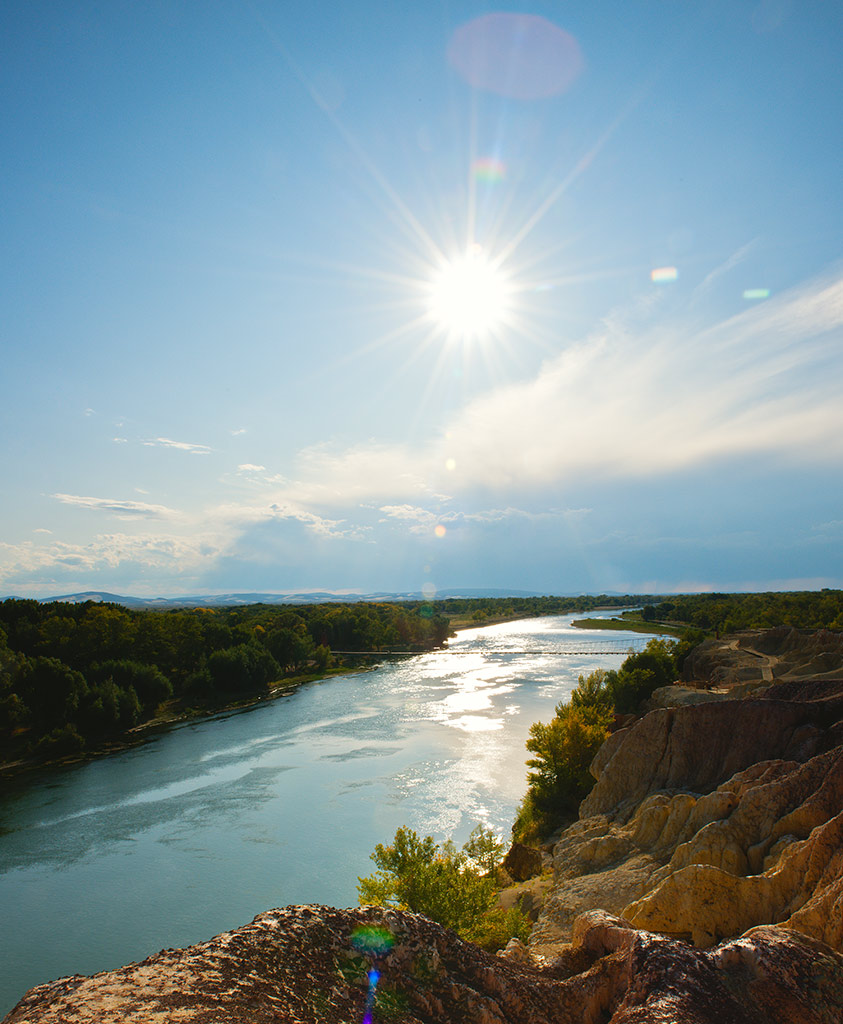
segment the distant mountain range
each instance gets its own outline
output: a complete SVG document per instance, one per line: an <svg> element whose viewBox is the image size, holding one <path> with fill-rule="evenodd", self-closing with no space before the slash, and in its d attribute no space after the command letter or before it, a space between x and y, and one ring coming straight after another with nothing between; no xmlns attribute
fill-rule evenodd
<svg viewBox="0 0 843 1024"><path fill-rule="evenodd" d="M39 599L42 603L57 602L75 603L98 602L116 603L128 608L165 608L205 606L210 607L230 606L262 603L267 604L303 604L337 602L345 603L363 601L417 601L426 599L422 592L335 593L329 591L289 593L235 593L173 597L144 598L121 595L98 591L88 591ZM498 589L467 589L444 590L436 593L436 599L457 598L482 598L533 597L542 596L539 592Z"/></svg>

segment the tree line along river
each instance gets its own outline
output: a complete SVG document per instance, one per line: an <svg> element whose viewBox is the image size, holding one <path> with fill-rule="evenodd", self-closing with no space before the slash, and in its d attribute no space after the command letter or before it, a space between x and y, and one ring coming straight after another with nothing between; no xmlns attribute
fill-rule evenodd
<svg viewBox="0 0 843 1024"><path fill-rule="evenodd" d="M294 903L355 904L357 876L371 873L370 852L403 825L461 844L479 821L506 837L525 786L525 743L531 722L551 719L555 704L568 696L580 673L620 666L624 653L606 654L600 643L619 650L643 639L633 633L579 632L568 615L530 619L463 631L443 650L383 664L370 672L334 677L249 709L191 722L158 734L144 745L72 767L47 770L2 784L0 804L0 1015L6 1013L30 986L64 975L95 972L142 958L162 948L192 944L242 924L264 909Z"/></svg>

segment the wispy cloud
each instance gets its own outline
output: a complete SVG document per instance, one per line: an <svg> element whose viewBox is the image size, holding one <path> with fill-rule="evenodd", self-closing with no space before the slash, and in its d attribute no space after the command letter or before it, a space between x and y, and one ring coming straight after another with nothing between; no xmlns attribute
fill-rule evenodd
<svg viewBox="0 0 843 1024"><path fill-rule="evenodd" d="M260 504L232 503L221 505L207 512L203 517L203 522L207 525L214 524L219 533L234 536L236 532L253 524L287 520L301 522L316 536L351 539L361 539L365 532L359 525L347 523L345 519L330 518L288 502L268 501Z"/></svg>
<svg viewBox="0 0 843 1024"><path fill-rule="evenodd" d="M213 450L209 446L173 440L167 438L160 437L142 442L145 446L154 447L158 446L175 449L187 452L191 454L204 455L210 454Z"/></svg>
<svg viewBox="0 0 843 1024"><path fill-rule="evenodd" d="M266 467L259 465L246 463L238 466L238 472L243 473L261 473L266 471Z"/></svg>
<svg viewBox="0 0 843 1024"><path fill-rule="evenodd" d="M707 274L700 284L695 289L693 295L694 299L702 295L718 278L727 273L745 260L756 244L757 240L753 240L739 248L724 261Z"/></svg>
<svg viewBox="0 0 843 1024"><path fill-rule="evenodd" d="M709 326L660 320L658 306L636 310L633 327L619 315L606 320L603 330L545 363L533 379L498 388L472 401L427 444L420 446L372 442L337 451L323 444L300 451L292 480L278 482L275 500L315 509L373 503L378 507L426 506L477 490L507 495L514 488L538 491L586 478L625 479L655 476L737 456L768 455L817 461L843 459L843 359L840 355L843 326L843 278L838 272Z"/></svg>
<svg viewBox="0 0 843 1024"><path fill-rule="evenodd" d="M515 507L497 508L463 511L453 509L439 510L405 504L399 505L384 505L378 509L383 515L379 522L397 521L405 525L409 532L422 535L432 533L437 526L444 525L448 527L463 525L495 525L516 520L531 521L558 520L570 523L579 521L589 513L589 509L549 509L536 512Z"/></svg>
<svg viewBox="0 0 843 1024"><path fill-rule="evenodd" d="M109 512L123 519L145 518L170 519L178 517L180 513L164 506L129 500L85 496L60 493L56 493L51 496L62 503L93 510Z"/></svg>

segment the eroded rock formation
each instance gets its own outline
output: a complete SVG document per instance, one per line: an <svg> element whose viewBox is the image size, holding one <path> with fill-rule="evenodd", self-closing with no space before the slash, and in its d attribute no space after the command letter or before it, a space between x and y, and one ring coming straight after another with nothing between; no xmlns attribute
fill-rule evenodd
<svg viewBox="0 0 843 1024"><path fill-rule="evenodd" d="M768 630L752 630L704 641L691 652L683 667L683 680L707 686L729 688L808 678L839 678L843 672L843 633L821 630L814 632L779 626Z"/></svg>
<svg viewBox="0 0 843 1024"><path fill-rule="evenodd" d="M571 945L543 967L523 955L493 956L459 940L454 934L419 916L370 908L344 911L321 907L292 907L263 913L249 925L188 949L165 951L141 963L86 978L73 977L32 989L6 1019L5 1024L201 1024L267 1024L271 1022L337 1024L364 1021L368 1008L374 1019L419 1024L472 1021L481 1024L634 1024L662 1022L692 1024L839 1024L843 998L843 957L818 942L786 930L764 927L709 951L640 930L601 912L586 914L578 920ZM395 943L387 951L381 938L373 944L382 952L368 954L358 937L372 927ZM374 965L380 976L374 986L369 973Z"/></svg>
<svg viewBox="0 0 843 1024"><path fill-rule="evenodd" d="M634 925L707 946L758 925L778 924L843 949L843 683L814 682L776 686L761 698L655 711L610 738L594 762L597 785L581 807L579 821L564 832L554 851L555 883L530 939L533 949L548 952L571 937L577 916L596 906L624 916Z"/></svg>

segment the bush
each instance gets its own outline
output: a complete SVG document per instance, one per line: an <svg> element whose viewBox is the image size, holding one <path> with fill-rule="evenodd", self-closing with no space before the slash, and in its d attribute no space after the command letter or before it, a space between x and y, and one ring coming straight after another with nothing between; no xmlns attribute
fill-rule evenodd
<svg viewBox="0 0 843 1024"><path fill-rule="evenodd" d="M611 693L615 711L620 714L638 713L641 704L659 687L670 685L677 676L675 653L677 645L673 642L659 639L654 639L649 641L642 652L628 656L618 671L606 673L606 684Z"/></svg>
<svg viewBox="0 0 843 1024"><path fill-rule="evenodd" d="M560 703L556 710L556 717L549 723L533 723L526 748L536 756L528 760L528 797L523 804L516 822L517 838L535 838L548 832L562 820L575 817L581 801L595 783L588 768L607 735L612 713L604 705L597 703L577 706Z"/></svg>
<svg viewBox="0 0 843 1024"><path fill-rule="evenodd" d="M85 747L85 741L72 724L68 724L64 726L53 730L39 740L35 747L34 753L40 758L49 759L70 755L81 752Z"/></svg>
<svg viewBox="0 0 843 1024"><path fill-rule="evenodd" d="M482 915L466 938L487 951L494 953L504 948L514 936L526 943L532 927L532 922L519 908L513 907L507 910L499 906L495 906Z"/></svg>
<svg viewBox="0 0 843 1024"><path fill-rule="evenodd" d="M397 830L391 846L377 845L371 857L379 870L370 876L358 879L358 893L361 903L397 907L422 914L469 939L482 918L494 906L495 892L492 880L472 867L466 852L457 852L452 843L445 843L440 849L431 836L420 838L415 831L402 827Z"/></svg>

